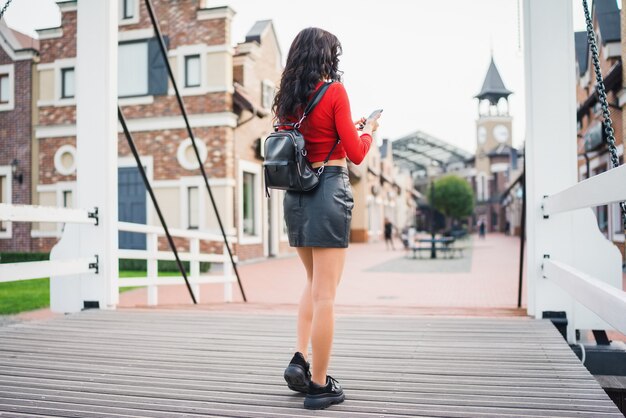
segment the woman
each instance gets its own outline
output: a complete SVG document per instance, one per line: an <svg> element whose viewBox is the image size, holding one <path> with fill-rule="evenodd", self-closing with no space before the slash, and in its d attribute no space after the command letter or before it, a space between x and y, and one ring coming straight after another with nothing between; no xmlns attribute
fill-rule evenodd
<svg viewBox="0 0 626 418"><path fill-rule="evenodd" d="M356 122L352 121L349 101L338 68L339 56L342 51L340 42L333 34L318 28L308 28L301 31L292 43L273 107L275 116L280 123L292 123L299 120L305 107L315 92L326 81L333 81L317 106L304 121L300 129L305 138L307 157L315 168L320 167L328 156L337 140L340 139L320 177L320 184L310 192L286 192L283 204L290 246L295 247L307 273L307 281L299 305L297 332L297 350L284 374L289 388L307 394L303 406L310 409L322 409L345 400L343 390L336 380L327 375L334 332L334 304L336 289L343 270L346 250L348 246L353 198L348 176L346 157L356 164L364 160L372 142L372 133L379 127L376 120L367 121L363 118ZM308 359L309 340L311 341L313 358L311 374ZM354 125L366 123L360 135Z"/></svg>

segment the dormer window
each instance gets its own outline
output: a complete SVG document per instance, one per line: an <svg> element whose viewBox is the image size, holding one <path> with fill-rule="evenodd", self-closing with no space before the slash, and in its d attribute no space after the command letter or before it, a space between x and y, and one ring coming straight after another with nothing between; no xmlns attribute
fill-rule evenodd
<svg viewBox="0 0 626 418"><path fill-rule="evenodd" d="M6 74L0 74L0 103L3 104L9 103L10 99L10 85L9 74L4 73Z"/></svg>

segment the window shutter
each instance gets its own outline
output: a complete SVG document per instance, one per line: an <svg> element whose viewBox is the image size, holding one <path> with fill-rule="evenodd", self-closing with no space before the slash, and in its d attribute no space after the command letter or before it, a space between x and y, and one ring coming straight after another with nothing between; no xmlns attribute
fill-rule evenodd
<svg viewBox="0 0 626 418"><path fill-rule="evenodd" d="M168 91L168 74L167 67L161 52L158 37L154 37L148 40L148 95L166 95ZM164 41L167 49L169 45L169 38L164 35Z"/></svg>

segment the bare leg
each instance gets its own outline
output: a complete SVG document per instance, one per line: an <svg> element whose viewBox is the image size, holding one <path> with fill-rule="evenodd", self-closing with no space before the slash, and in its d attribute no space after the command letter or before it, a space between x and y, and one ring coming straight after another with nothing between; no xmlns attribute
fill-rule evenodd
<svg viewBox="0 0 626 418"><path fill-rule="evenodd" d="M298 247L297 252L306 270L307 276L307 281L302 294L300 301L298 313L297 332L297 345L296 350L302 353L306 360L308 357L308 349L311 336L311 327L313 315L312 285L313 269L313 260L312 249L309 247Z"/></svg>
<svg viewBox="0 0 626 418"><path fill-rule="evenodd" d="M334 303L337 286L340 280L344 265L346 248L317 248L313 247L313 278L312 285L313 307L312 336L311 334L313 355L312 374L312 380L319 385L325 385L328 366L329 364L334 332Z"/></svg>

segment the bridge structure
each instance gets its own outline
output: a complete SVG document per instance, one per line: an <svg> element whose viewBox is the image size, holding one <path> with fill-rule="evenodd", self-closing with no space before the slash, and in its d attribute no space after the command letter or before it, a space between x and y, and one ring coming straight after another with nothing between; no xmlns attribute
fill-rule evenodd
<svg viewBox="0 0 626 418"><path fill-rule="evenodd" d="M117 215L117 153L118 116L117 95L117 2L78 1L76 86L77 124L77 209L0 205L0 221L65 223L62 238L54 248L49 261L0 265L0 282L51 276L51 310L71 314L52 321L7 326L0 329L0 412L12 416L308 416L300 407L300 399L278 388L283 358L289 357L291 317L164 311L135 312L117 310L120 286L128 285L118 275L118 258L148 258L148 277L134 284L149 286L150 304L158 304L158 286L182 282L183 278L157 281L156 259L191 260L191 275L182 274L195 301L201 280L225 283L225 301L231 298L237 259L229 251L235 237L119 223ZM626 200L626 164L578 183L576 173L576 124L572 3L568 1L525 0L523 9L526 92L526 119L527 317L522 319L480 319L433 317L339 319L336 368L347 376L345 385L354 398L323 416L622 416L572 350L579 330L616 330L626 335L626 295L622 290L622 261L620 252L600 232L590 207ZM140 253L122 253L117 244L119 230L147 234L148 250ZM159 234L190 239L190 253L159 253L155 243ZM223 274L206 280L199 276L199 261L224 263ZM222 254L199 254L199 240L223 242Z"/></svg>

